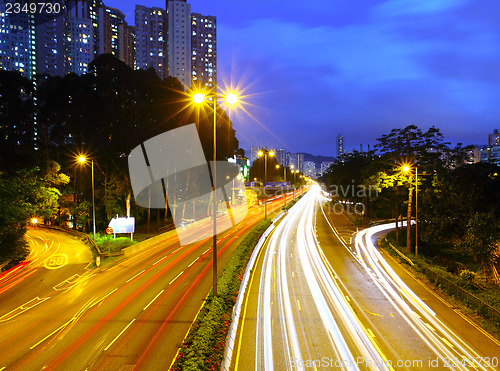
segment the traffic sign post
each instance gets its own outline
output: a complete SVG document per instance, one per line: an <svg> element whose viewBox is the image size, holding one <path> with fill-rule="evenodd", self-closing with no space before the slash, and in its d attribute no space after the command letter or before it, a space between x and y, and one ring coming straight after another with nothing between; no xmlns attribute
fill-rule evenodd
<svg viewBox="0 0 500 371"><path fill-rule="evenodd" d="M111 227L107 227L106 229L106 233L108 236L108 253L110 253L110 235L113 234L113 228Z"/></svg>

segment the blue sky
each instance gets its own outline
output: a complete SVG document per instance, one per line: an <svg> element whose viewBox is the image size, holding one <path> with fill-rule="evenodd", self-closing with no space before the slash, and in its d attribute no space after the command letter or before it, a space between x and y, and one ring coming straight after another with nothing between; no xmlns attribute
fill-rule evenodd
<svg viewBox="0 0 500 371"><path fill-rule="evenodd" d="M189 0L193 12L218 16L218 56L219 84L230 79L247 87L247 110L253 117L235 112L231 114L242 147L265 145L283 147L292 152L307 152L320 155L335 155L335 135L343 133L348 150L375 144L377 138L394 128L415 124L424 130L433 125L437 126L451 143L487 144L487 135L500 125L500 0L359 0L352 2L341 0L317 0L309 2L290 0L246 1L238 0ZM165 8L165 1L145 0L141 2L120 0L104 0L105 4L122 10L127 16L127 21L132 24L135 4Z"/></svg>

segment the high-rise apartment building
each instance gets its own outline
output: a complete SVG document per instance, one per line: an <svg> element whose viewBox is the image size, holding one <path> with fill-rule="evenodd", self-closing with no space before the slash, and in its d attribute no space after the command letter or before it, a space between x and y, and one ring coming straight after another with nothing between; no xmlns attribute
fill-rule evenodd
<svg viewBox="0 0 500 371"><path fill-rule="evenodd" d="M322 162L320 166L321 166L320 171L320 175L324 175L330 167L331 166L335 163L333 162Z"/></svg>
<svg viewBox="0 0 500 371"><path fill-rule="evenodd" d="M109 8L103 6L97 9L97 19L93 22L94 38L94 56L97 56L101 54L107 54L112 53L111 38L111 21L110 17Z"/></svg>
<svg viewBox="0 0 500 371"><path fill-rule="evenodd" d="M500 134L498 129L494 129L493 133L488 135L488 145L491 146L500 146Z"/></svg>
<svg viewBox="0 0 500 371"><path fill-rule="evenodd" d="M68 1L68 7L66 17L66 29L65 33L66 55L66 72L80 75L88 72L88 66L93 59L94 55L94 37L95 33L93 27L93 22L90 16L92 8L91 3L86 1Z"/></svg>
<svg viewBox="0 0 500 371"><path fill-rule="evenodd" d="M303 172L306 176L311 177L315 177L316 175L316 167L315 162L311 161L306 161L304 164L304 170Z"/></svg>
<svg viewBox="0 0 500 371"><path fill-rule="evenodd" d="M288 152L284 149L275 149L274 151L277 162L282 166L288 166L288 155L287 157Z"/></svg>
<svg viewBox="0 0 500 371"><path fill-rule="evenodd" d="M19 71L25 77L31 78L37 73L36 56L36 47L35 18L33 14L25 13L6 13L5 2L0 2L0 68L2 69Z"/></svg>
<svg viewBox="0 0 500 371"><path fill-rule="evenodd" d="M193 79L199 85L211 88L216 86L217 77L216 50L216 17L202 15L197 13L191 14L191 5L184 0L166 0L166 9L136 5L135 16L136 27L129 26L125 20L125 16L120 10L104 6L103 0L67 0L61 16L56 18L26 13L14 14L6 14L5 2L0 2L0 69L16 70L31 78L37 73L43 73L61 76L68 73L84 74L88 72L89 63L100 54L111 53L131 67L137 69L145 69L154 68L160 78L168 76L176 77L189 88Z"/></svg>
<svg viewBox="0 0 500 371"><path fill-rule="evenodd" d="M166 4L167 8L166 26L168 41L167 66L168 76L173 76L177 78L186 86L191 87L191 5L184 0L167 0Z"/></svg>
<svg viewBox="0 0 500 371"><path fill-rule="evenodd" d="M46 74L54 76L61 76L65 74L65 39L66 21L65 17L62 15L57 17L52 17L40 16L42 19L37 22L36 29L37 71L40 74Z"/></svg>
<svg viewBox="0 0 500 371"><path fill-rule="evenodd" d="M118 52L117 57L131 68L135 69L135 49L136 45L135 34L135 27L129 26L126 22L118 25Z"/></svg>
<svg viewBox="0 0 500 371"><path fill-rule="evenodd" d="M191 65L192 82L197 86L202 87L207 87L211 89L215 87L217 82L217 65L216 16L205 16L194 12L191 16L191 48L192 50Z"/></svg>
<svg viewBox="0 0 500 371"><path fill-rule="evenodd" d="M120 10L108 7L104 8L108 16L104 19L109 19L109 27L104 27L106 31L104 40L106 40L110 50L106 53L111 53L132 68L135 68L135 34L134 27L130 27L125 20L125 15Z"/></svg>
<svg viewBox="0 0 500 371"><path fill-rule="evenodd" d="M251 148L250 146L250 161L252 165L254 162L258 157L258 153L261 148L262 147L256 147L252 146Z"/></svg>
<svg viewBox="0 0 500 371"><path fill-rule="evenodd" d="M344 138L342 134L338 134L336 138L336 153L337 157L344 155L345 151L344 142Z"/></svg>
<svg viewBox="0 0 500 371"><path fill-rule="evenodd" d="M295 153L297 154L290 154L289 157L289 165L291 168L293 164L293 170L298 170L303 173L304 173L304 155L300 153Z"/></svg>
<svg viewBox="0 0 500 371"><path fill-rule="evenodd" d="M135 13L136 48L135 63L136 69L145 69L154 68L161 79L167 76L165 63L167 43L166 45L165 25L166 13L162 8L156 7L147 7L136 4Z"/></svg>

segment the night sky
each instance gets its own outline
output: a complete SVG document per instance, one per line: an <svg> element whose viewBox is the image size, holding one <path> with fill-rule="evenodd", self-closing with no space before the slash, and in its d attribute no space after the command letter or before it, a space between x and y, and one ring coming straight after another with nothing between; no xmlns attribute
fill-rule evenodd
<svg viewBox="0 0 500 371"><path fill-rule="evenodd" d="M235 112L231 116L242 148L263 145L285 148L292 152L307 152L318 155L335 155L335 136L340 133L344 135L347 150L376 143L377 138L395 128L415 124L424 130L433 125L441 129L447 140L453 143L487 144L487 135L500 125L500 0L357 0L353 2L342 0L317 0L313 1L279 0L246 1L242 0L189 0L192 12L217 16L219 85L231 80L246 87L246 109L252 116ZM106 5L121 9L130 25L134 23L135 0L104 0ZM140 5L165 7L165 1L143 0Z"/></svg>

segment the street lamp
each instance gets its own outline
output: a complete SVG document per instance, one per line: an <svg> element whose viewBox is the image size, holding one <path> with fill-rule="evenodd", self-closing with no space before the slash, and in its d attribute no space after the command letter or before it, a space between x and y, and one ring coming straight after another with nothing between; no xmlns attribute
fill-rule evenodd
<svg viewBox="0 0 500 371"><path fill-rule="evenodd" d="M95 207L94 186L94 161L95 160L91 159L91 169L92 177L91 175L92 191L92 197L93 217L93 238L95 242L96 234L95 211ZM82 164L86 163L89 160L84 156L82 155L78 157L78 161Z"/></svg>
<svg viewBox="0 0 500 371"><path fill-rule="evenodd" d="M213 108L214 112L213 131L213 163L212 184L213 206L213 293L214 297L217 296L217 224L216 220L217 214L216 181L216 168L217 132L217 98L223 98L228 105L235 105L238 101L238 96L233 92L229 92L224 96L218 96L215 89L213 96ZM206 99L205 94L198 92L193 94L192 98L195 103L201 105Z"/></svg>
<svg viewBox="0 0 500 371"><path fill-rule="evenodd" d="M286 188L285 187L284 198L284 211L287 212L286 207L287 187L288 189L286 182L286 166L283 166L284 172L284 185ZM276 168L278 168L281 166L278 164L277 163Z"/></svg>
<svg viewBox="0 0 500 371"><path fill-rule="evenodd" d="M260 150L258 153L259 158L264 156L265 160L265 170L264 185L263 190L264 188L264 195L265 215L265 219L267 219L267 203L266 201L267 197L266 193L267 177L267 161L268 157L273 157L274 155L274 151L270 150Z"/></svg>
<svg viewBox="0 0 500 371"><path fill-rule="evenodd" d="M415 258L418 258L418 168L419 167L415 166L415 188L416 192L415 197L415 228L416 232L415 237ZM408 237L407 242L410 242L410 233L411 211L411 193L409 193L409 199L407 219L407 231L408 231L407 235ZM403 172L411 174L411 167L405 164L402 168Z"/></svg>

